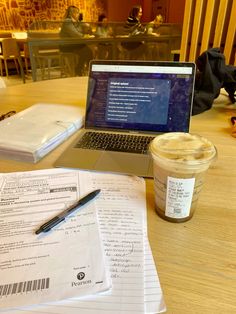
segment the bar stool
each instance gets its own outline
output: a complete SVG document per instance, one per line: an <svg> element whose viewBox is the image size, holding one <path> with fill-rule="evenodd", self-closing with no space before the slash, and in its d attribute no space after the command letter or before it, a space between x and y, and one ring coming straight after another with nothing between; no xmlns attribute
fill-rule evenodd
<svg viewBox="0 0 236 314"><path fill-rule="evenodd" d="M20 52L22 60L24 60L25 66L25 70L26 76L28 75L29 71L30 58L29 51L27 43L24 43L23 46L23 50L21 51Z"/></svg>
<svg viewBox="0 0 236 314"><path fill-rule="evenodd" d="M48 48L50 47L40 47L42 49L39 49L39 47L35 47L33 49L33 54L36 61L37 66L38 65L41 72L41 76L43 80L46 79L50 80L52 75L53 71L59 71L59 76L62 77L62 60L60 52L60 50L56 47Z"/></svg>
<svg viewBox="0 0 236 314"><path fill-rule="evenodd" d="M72 77L76 75L75 70L77 62L77 60L78 56L72 52L60 52L62 64L63 74L63 76L68 77Z"/></svg>

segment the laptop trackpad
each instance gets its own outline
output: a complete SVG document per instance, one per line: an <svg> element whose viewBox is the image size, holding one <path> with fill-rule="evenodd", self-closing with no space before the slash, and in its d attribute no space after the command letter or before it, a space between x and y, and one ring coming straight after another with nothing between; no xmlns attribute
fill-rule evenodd
<svg viewBox="0 0 236 314"><path fill-rule="evenodd" d="M122 153L104 151L100 156L94 166L94 170L95 169L103 171L109 171L122 173L133 174L141 176L146 176L148 173L149 168L150 164L150 156L146 155L142 155Z"/></svg>

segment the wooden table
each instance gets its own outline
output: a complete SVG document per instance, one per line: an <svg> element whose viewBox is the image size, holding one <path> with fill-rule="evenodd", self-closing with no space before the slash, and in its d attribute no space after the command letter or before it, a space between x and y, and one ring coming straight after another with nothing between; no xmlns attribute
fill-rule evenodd
<svg viewBox="0 0 236 314"><path fill-rule="evenodd" d="M147 188L148 230L149 239L163 290L168 314L229 314L236 313L236 184L236 138L231 137L231 126L229 120L231 116L236 115L236 111L224 95L220 95L212 109L192 118L191 131L206 137L216 145L218 152L218 159L208 172L207 179L199 201L197 210L192 219L186 223L176 224L165 221L158 217L154 208L153 180L146 180ZM83 107L85 103L87 83L87 78L75 77L71 78L37 82L0 89L0 114L13 110L20 111L35 103L40 102L66 103ZM37 164L31 164L7 160L0 160L0 172L6 172L19 171L48 168L52 167L55 160L59 155L69 144L75 136L72 136L69 140L56 149Z"/></svg>

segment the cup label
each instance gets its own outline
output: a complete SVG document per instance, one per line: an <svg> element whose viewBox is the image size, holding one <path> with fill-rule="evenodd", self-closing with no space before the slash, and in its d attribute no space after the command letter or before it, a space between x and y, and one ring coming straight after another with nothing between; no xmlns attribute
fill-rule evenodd
<svg viewBox="0 0 236 314"><path fill-rule="evenodd" d="M182 179L178 178L168 177L167 182L166 206L165 215L172 218L184 218L189 216L194 188L195 180L195 178Z"/></svg>

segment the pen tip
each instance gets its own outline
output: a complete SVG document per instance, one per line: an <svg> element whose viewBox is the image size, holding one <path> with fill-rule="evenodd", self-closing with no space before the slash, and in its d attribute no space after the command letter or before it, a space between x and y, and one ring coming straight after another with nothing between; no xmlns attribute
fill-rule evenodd
<svg viewBox="0 0 236 314"><path fill-rule="evenodd" d="M35 234L39 234L41 232L40 228L39 230L37 230L36 229Z"/></svg>

